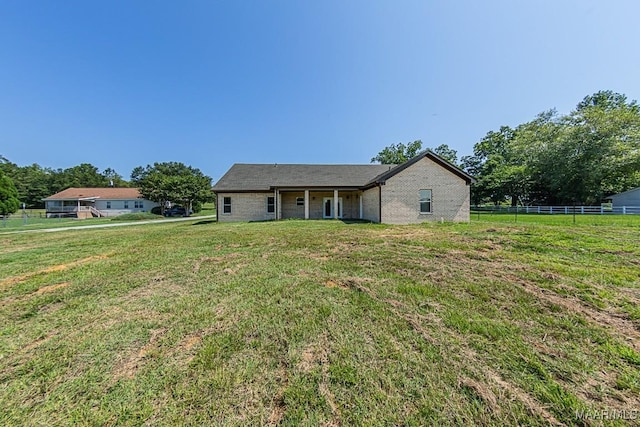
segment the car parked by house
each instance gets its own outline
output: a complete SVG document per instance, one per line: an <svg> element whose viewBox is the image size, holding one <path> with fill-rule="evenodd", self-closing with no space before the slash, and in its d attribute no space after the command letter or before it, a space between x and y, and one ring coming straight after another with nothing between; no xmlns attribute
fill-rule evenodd
<svg viewBox="0 0 640 427"><path fill-rule="evenodd" d="M183 216L188 216L193 213L190 210L188 214L187 215L187 211L184 207L178 206L174 206L174 207L167 209L163 212L165 217Z"/></svg>

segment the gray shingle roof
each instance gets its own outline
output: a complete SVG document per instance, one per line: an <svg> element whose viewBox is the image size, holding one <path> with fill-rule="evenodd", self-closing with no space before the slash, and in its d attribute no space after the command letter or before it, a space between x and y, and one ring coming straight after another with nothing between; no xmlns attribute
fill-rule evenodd
<svg viewBox="0 0 640 427"><path fill-rule="evenodd" d="M375 164L365 165L327 165L305 164L234 164L224 176L213 187L213 191L267 191L274 187L282 188L291 187L363 187L372 181L378 176L388 171L396 165Z"/></svg>
<svg viewBox="0 0 640 427"><path fill-rule="evenodd" d="M359 188L382 184L388 179L422 159L428 156L433 161L470 184L476 180L462 170L446 161L431 151L426 150L401 165L382 165L378 164L356 165L325 165L303 164L234 164L229 170L216 184L213 188L214 192L269 191L275 187L280 188Z"/></svg>

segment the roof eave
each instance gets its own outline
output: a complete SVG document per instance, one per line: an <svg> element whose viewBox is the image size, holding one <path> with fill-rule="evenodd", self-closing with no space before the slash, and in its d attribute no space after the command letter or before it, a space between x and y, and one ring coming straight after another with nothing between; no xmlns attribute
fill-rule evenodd
<svg viewBox="0 0 640 427"><path fill-rule="evenodd" d="M404 163L399 165L380 175L366 185L385 185L386 180L390 178L426 157L428 157L443 167L466 181L468 185L476 182L475 178L465 172L459 168L438 156L430 150L426 150Z"/></svg>

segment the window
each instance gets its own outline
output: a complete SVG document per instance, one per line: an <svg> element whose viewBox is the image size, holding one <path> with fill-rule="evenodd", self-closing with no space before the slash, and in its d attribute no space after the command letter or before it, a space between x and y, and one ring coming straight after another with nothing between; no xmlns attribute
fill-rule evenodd
<svg viewBox="0 0 640 427"><path fill-rule="evenodd" d="M223 197L223 214L231 214L231 197Z"/></svg>
<svg viewBox="0 0 640 427"><path fill-rule="evenodd" d="M106 209L111 209L111 203L112 202L108 201L106 203Z"/></svg>
<svg viewBox="0 0 640 427"><path fill-rule="evenodd" d="M299 206L304 206L304 197L297 197L296 200L296 205Z"/></svg>
<svg viewBox="0 0 640 427"><path fill-rule="evenodd" d="M271 214L275 213L275 197L273 196L268 196L267 199L267 213Z"/></svg>
<svg viewBox="0 0 640 427"><path fill-rule="evenodd" d="M419 196L420 214L432 213L432 190L428 189L419 190Z"/></svg>
<svg viewBox="0 0 640 427"><path fill-rule="evenodd" d="M144 207L143 202L144 201L134 201L134 208L137 209L142 209Z"/></svg>
<svg viewBox="0 0 640 427"><path fill-rule="evenodd" d="M124 201L124 209L128 209L129 207L129 201Z"/></svg>

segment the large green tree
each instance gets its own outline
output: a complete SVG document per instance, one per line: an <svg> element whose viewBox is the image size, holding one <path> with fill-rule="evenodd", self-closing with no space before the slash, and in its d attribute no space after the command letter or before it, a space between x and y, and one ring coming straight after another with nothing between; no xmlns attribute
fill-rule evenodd
<svg viewBox="0 0 640 427"><path fill-rule="evenodd" d="M12 180L0 170L0 215L4 216L12 214L18 210L20 206L20 202L18 198L18 192Z"/></svg>
<svg viewBox="0 0 640 427"><path fill-rule="evenodd" d="M498 204L509 200L513 204L596 204L609 194L627 190L640 184L640 112L636 101L628 102L626 96L609 91L600 91L583 99L572 112L563 116L552 110L540 114L533 120L513 128L502 126L499 131L491 131L474 146L474 154L463 159L464 168L479 181L472 189L472 202L477 204L489 201Z"/></svg>
<svg viewBox="0 0 640 427"><path fill-rule="evenodd" d="M458 162L457 151L451 148L446 144L442 144L431 150L431 151L441 158L447 161L453 165L458 166Z"/></svg>
<svg viewBox="0 0 640 427"><path fill-rule="evenodd" d="M82 164L65 169L62 173L65 184L69 187L88 187L92 188L101 187L105 187L109 185L109 180L104 175L100 173L97 167L88 163L82 163Z"/></svg>
<svg viewBox="0 0 640 427"><path fill-rule="evenodd" d="M626 96L608 91L601 91L584 99L565 119L566 131L553 147L555 158L562 159L561 165L564 170L563 177L558 177L555 188L564 199L589 204L598 203L608 194L619 192L640 184L639 176L640 170L640 110L636 101L627 102Z"/></svg>
<svg viewBox="0 0 640 427"><path fill-rule="evenodd" d="M414 157L422 151L422 140L417 140L405 145L402 143L392 144L386 147L371 159L371 163L378 162L382 164L401 164L409 160ZM428 149L443 159L456 166L458 165L457 151L452 149L446 144L442 144L434 149Z"/></svg>
<svg viewBox="0 0 640 427"><path fill-rule="evenodd" d="M21 167L0 156L0 170L4 172L13 182L18 192L18 198L30 208L39 208L44 206L42 199L50 195L48 182L49 178L48 171L35 164Z"/></svg>
<svg viewBox="0 0 640 427"><path fill-rule="evenodd" d="M422 140L417 140L407 144L400 143L391 145L386 147L371 159L371 163L392 164L400 164L405 162L419 153L422 148Z"/></svg>
<svg viewBox="0 0 640 427"><path fill-rule="evenodd" d="M125 181L121 175L117 173L114 169L110 168L106 168L101 174L105 179L109 186L118 187L128 187L130 182Z"/></svg>
<svg viewBox="0 0 640 427"><path fill-rule="evenodd" d="M132 184L138 187L144 197L161 205L163 212L168 202L182 205L188 211L201 204L213 200L213 194L211 190L211 178L203 174L199 169L176 162L165 162L148 165L144 168L140 166L133 170L131 176Z"/></svg>
<svg viewBox="0 0 640 427"><path fill-rule="evenodd" d="M524 169L517 150L515 148L515 141L516 131L508 126L502 126L499 131L490 131L474 148L474 157L464 159L464 166L469 173L475 176L477 180L473 190L473 201L488 200L495 204L499 203L509 198L514 205L521 199L526 191L526 179L524 175Z"/></svg>

